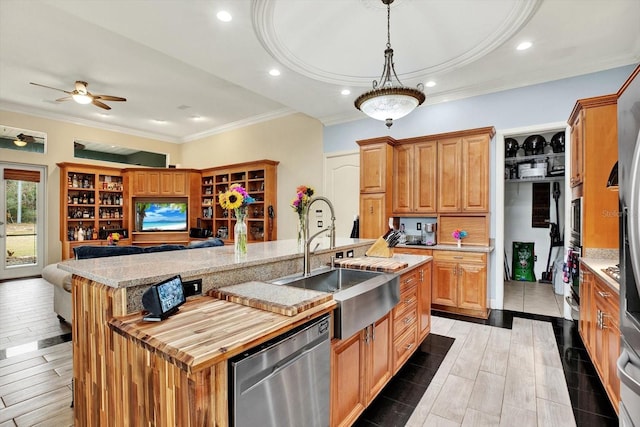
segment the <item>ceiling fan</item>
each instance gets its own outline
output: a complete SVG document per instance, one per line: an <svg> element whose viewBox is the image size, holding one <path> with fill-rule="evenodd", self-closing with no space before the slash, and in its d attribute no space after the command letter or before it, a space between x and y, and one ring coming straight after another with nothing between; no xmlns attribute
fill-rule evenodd
<svg viewBox="0 0 640 427"><path fill-rule="evenodd" d="M72 99L78 103L83 104L87 104L91 103L106 110L110 110L112 108L101 101L126 101L126 98L108 95L97 95L90 93L87 89L88 83L83 81L75 81L75 88L73 91L69 91L31 82L30 84L55 90L68 94L69 95L55 100L58 102L72 100Z"/></svg>

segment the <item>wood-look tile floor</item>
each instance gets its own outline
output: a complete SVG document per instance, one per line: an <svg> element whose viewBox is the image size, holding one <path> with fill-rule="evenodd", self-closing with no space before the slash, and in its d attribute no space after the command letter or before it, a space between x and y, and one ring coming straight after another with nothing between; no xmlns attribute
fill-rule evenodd
<svg viewBox="0 0 640 427"><path fill-rule="evenodd" d="M70 340L70 325L59 322L53 310L53 287L41 278L28 279L0 282L0 427L17 426L50 426L61 427L73 425L73 411L70 407L71 400L72 358L72 346Z"/></svg>
<svg viewBox="0 0 640 427"><path fill-rule="evenodd" d="M514 318L512 330L433 316L432 333L455 338L454 342L429 386L408 422L407 426L525 426L568 427L576 425L563 368L551 323L523 318Z"/></svg>
<svg viewBox="0 0 640 427"><path fill-rule="evenodd" d="M556 317L563 317L563 305L564 303L563 296L555 294L553 285L544 283L535 282L513 281L504 281L504 310L530 313Z"/></svg>

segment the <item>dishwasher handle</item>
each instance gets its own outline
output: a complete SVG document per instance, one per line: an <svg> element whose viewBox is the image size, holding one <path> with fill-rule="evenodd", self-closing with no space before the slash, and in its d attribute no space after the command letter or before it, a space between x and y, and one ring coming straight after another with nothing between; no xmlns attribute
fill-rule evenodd
<svg viewBox="0 0 640 427"><path fill-rule="evenodd" d="M313 351L327 341L323 341L321 342L306 346L291 354L287 357L268 367L258 373L252 377L248 378L240 384L238 390L239 394L243 394L250 391L264 382L275 376Z"/></svg>

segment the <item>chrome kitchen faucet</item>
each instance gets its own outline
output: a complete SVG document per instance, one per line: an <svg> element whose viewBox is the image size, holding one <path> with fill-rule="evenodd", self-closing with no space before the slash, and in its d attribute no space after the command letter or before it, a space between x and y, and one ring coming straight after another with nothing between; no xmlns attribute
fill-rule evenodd
<svg viewBox="0 0 640 427"><path fill-rule="evenodd" d="M322 196L318 196L311 199L310 200L308 205L306 214L304 235L305 239L304 256L304 275L306 276L310 275L311 270L310 261L310 245L314 238L328 230L330 233L330 249L335 249L335 213L334 208L330 200ZM317 232L313 235L309 237L309 212L311 211L311 207L315 202L320 200L324 201L329 207L331 215L331 225Z"/></svg>

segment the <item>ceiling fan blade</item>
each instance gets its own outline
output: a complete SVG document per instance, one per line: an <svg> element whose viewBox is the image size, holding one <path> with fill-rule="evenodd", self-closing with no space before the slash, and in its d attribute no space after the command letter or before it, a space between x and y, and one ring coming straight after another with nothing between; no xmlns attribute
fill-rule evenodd
<svg viewBox="0 0 640 427"><path fill-rule="evenodd" d="M102 102L98 100L94 97L92 103L97 106L104 109L109 110L112 108Z"/></svg>
<svg viewBox="0 0 640 427"><path fill-rule="evenodd" d="M60 91L66 93L70 95L72 94L72 92L61 89L48 86L32 82L29 83L36 86L38 86L55 90Z"/></svg>
<svg viewBox="0 0 640 427"><path fill-rule="evenodd" d="M57 102L67 101L72 99L72 96L65 96L67 97L63 97L55 100Z"/></svg>
<svg viewBox="0 0 640 427"><path fill-rule="evenodd" d="M114 96L106 95L93 95L94 99L97 99L107 101L126 101L126 98Z"/></svg>

